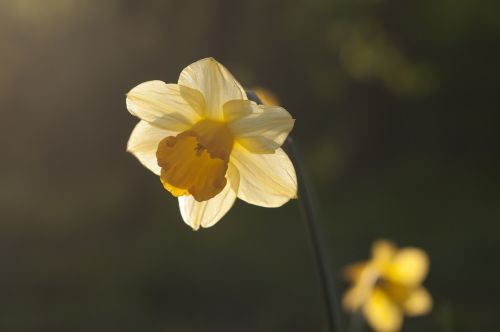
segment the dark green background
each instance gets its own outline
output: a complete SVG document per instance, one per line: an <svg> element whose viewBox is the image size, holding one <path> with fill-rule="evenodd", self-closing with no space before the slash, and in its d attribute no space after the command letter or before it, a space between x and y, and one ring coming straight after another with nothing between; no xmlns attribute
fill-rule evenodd
<svg viewBox="0 0 500 332"><path fill-rule="evenodd" d="M174 83L183 67L203 57L213 56L229 68L245 87L263 86L276 92L283 106L297 119L294 134L322 206L323 226L337 276L342 266L368 257L372 240L385 237L403 246L419 246L430 254L431 270L426 283L436 302L431 315L405 320L404 331L498 331L500 327L499 275L500 243L498 94L500 23L497 1L435 0L407 1L360 0L262 1L167 1L1 0L0 5L0 267L0 331L325 331L322 299L305 228L299 217L297 201L278 209L265 209L239 202L214 228L194 232L182 222L175 199L163 190L158 178L141 166L124 148L137 119L127 113L124 94L140 82L156 79Z"/></svg>

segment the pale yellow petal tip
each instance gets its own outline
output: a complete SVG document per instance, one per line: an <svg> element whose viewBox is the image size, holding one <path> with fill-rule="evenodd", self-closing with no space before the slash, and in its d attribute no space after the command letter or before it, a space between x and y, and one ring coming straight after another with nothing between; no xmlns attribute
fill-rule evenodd
<svg viewBox="0 0 500 332"><path fill-rule="evenodd" d="M211 199L203 202L196 201L192 195L178 197L179 207L183 221L195 231L199 230L201 228L208 228L213 226L221 220L232 207L237 197L236 193L239 186L239 174L237 169L230 165L227 172L227 182L222 192Z"/></svg>
<svg viewBox="0 0 500 332"><path fill-rule="evenodd" d="M206 57L199 60L195 61L188 66L188 67L196 64L206 63L213 64L213 63L220 64L214 57L208 56L210 57Z"/></svg>
<svg viewBox="0 0 500 332"><path fill-rule="evenodd" d="M188 220L184 220L184 221L191 229L194 232L200 231L202 229L206 229L211 228L215 225L221 220L219 219L218 219L214 222L212 221L211 223L207 224L205 224L201 221L200 220L192 222Z"/></svg>
<svg viewBox="0 0 500 332"><path fill-rule="evenodd" d="M378 239L373 243L372 248L372 257L375 259L390 259L395 252L397 247L396 246L392 241L385 239Z"/></svg>

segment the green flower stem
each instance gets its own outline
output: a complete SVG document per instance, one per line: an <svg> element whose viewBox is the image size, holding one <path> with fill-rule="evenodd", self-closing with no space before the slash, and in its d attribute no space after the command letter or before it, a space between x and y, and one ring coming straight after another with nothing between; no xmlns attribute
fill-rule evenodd
<svg viewBox="0 0 500 332"><path fill-rule="evenodd" d="M352 313L350 317L350 324L349 331L354 332L362 332L364 329L364 322L362 314L360 310L357 310Z"/></svg>
<svg viewBox="0 0 500 332"><path fill-rule="evenodd" d="M327 315L329 331L334 332L341 332L340 321L340 314L334 276L332 272L330 263L333 261L328 257L328 249L322 236L323 232L320 225L318 215L318 209L315 203L314 196L308 181L297 149L292 137L288 136L286 143L286 150L291 158L296 170L299 190L298 197L303 216L308 230L322 288L324 297Z"/></svg>
<svg viewBox="0 0 500 332"><path fill-rule="evenodd" d="M328 324L328 331L333 332L341 332L339 304L335 284L334 276L331 270L330 262L332 262L326 253L328 252L320 225L318 215L318 209L315 203L312 190L307 179L298 151L291 136L289 135L284 146L292 161L296 169L299 191L298 196L301 209L310 237L312 248L316 263L324 298ZM262 105L261 100L251 91L247 91L248 98Z"/></svg>

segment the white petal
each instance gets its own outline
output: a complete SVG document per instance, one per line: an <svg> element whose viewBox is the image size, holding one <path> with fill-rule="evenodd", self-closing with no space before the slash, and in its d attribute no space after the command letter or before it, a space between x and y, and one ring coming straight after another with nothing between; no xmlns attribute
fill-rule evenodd
<svg viewBox="0 0 500 332"><path fill-rule="evenodd" d="M178 133L154 126L145 121L140 121L133 130L129 139L127 146L127 150L135 156L141 163L155 174L160 175L160 168L157 163L156 153L159 142L166 137L170 136L174 136Z"/></svg>
<svg viewBox="0 0 500 332"><path fill-rule="evenodd" d="M249 152L239 144L235 144L231 156L231 162L237 167L240 174L240 186L238 192L238 197L243 200L251 204L266 207L278 207L286 203L289 199L297 197L297 181L295 171L292 163L284 151L280 148L271 154L254 154Z"/></svg>
<svg viewBox="0 0 500 332"><path fill-rule="evenodd" d="M283 144L286 138L293 127L295 121L285 109L278 106L269 106L252 104L253 108L251 113L243 116L229 123L229 127L235 136L238 142L248 150L254 153L269 153L273 152ZM232 109L237 108L232 105Z"/></svg>
<svg viewBox="0 0 500 332"><path fill-rule="evenodd" d="M143 120L151 123L155 125L169 130L180 131L186 130L199 120L203 108L205 103L202 94L192 89L174 84L167 84L161 81L149 81L138 85L131 90L127 95L126 101L129 112Z"/></svg>
<svg viewBox="0 0 500 332"><path fill-rule="evenodd" d="M257 105L255 102L248 100L232 100L227 102L223 105L223 109L224 117L225 122L231 122L251 114Z"/></svg>
<svg viewBox="0 0 500 332"><path fill-rule="evenodd" d="M237 197L237 193L239 184L239 179L238 170L231 165L229 165L226 177L227 179L227 183L224 189L217 195L211 199L201 202L196 201L192 196L183 196L179 197L179 205L181 214L184 222L190 226L195 230L199 229L200 226L204 228L211 227L221 219L230 209L233 205Z"/></svg>
<svg viewBox="0 0 500 332"><path fill-rule="evenodd" d="M213 58L205 58L194 63L185 68L181 73L178 82L179 85L186 86L199 91L203 94L206 102L206 111L205 116L214 120L222 120L223 116L222 109L223 105L228 101L236 99L247 99L245 91L228 70Z"/></svg>

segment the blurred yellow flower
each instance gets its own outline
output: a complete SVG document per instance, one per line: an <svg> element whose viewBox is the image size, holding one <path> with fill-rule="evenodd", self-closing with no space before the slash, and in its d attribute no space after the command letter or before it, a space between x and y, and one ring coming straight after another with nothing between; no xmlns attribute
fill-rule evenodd
<svg viewBox="0 0 500 332"><path fill-rule="evenodd" d="M133 88L127 95L126 101L129 112L141 119L131 134L127 148L144 166L159 176L164 188L178 198L180 210L184 221L194 229L212 226L229 211L237 197L249 203L265 207L279 207L292 198L296 198L297 182L294 167L285 152L280 148L294 125L294 120L286 110L280 107L259 105L248 99L245 91L226 68L212 58L206 58L191 64L182 71L177 84L167 84L161 81L147 81Z"/></svg>
<svg viewBox="0 0 500 332"><path fill-rule="evenodd" d="M368 322L375 331L384 332L391 332L398 331L402 328L403 314L414 316L426 314L432 309L432 299L428 291L420 285L428 273L429 263L426 253L421 249L409 247L397 249L393 243L385 240L379 240L372 246L372 259L366 262L357 263L344 268L345 277L353 283L352 287L345 293L343 300L343 307L349 311L361 310Z"/></svg>
<svg viewBox="0 0 500 332"><path fill-rule="evenodd" d="M279 104L278 98L276 96L273 92L267 89L260 87L254 87L252 90L259 98L264 105L278 106Z"/></svg>

